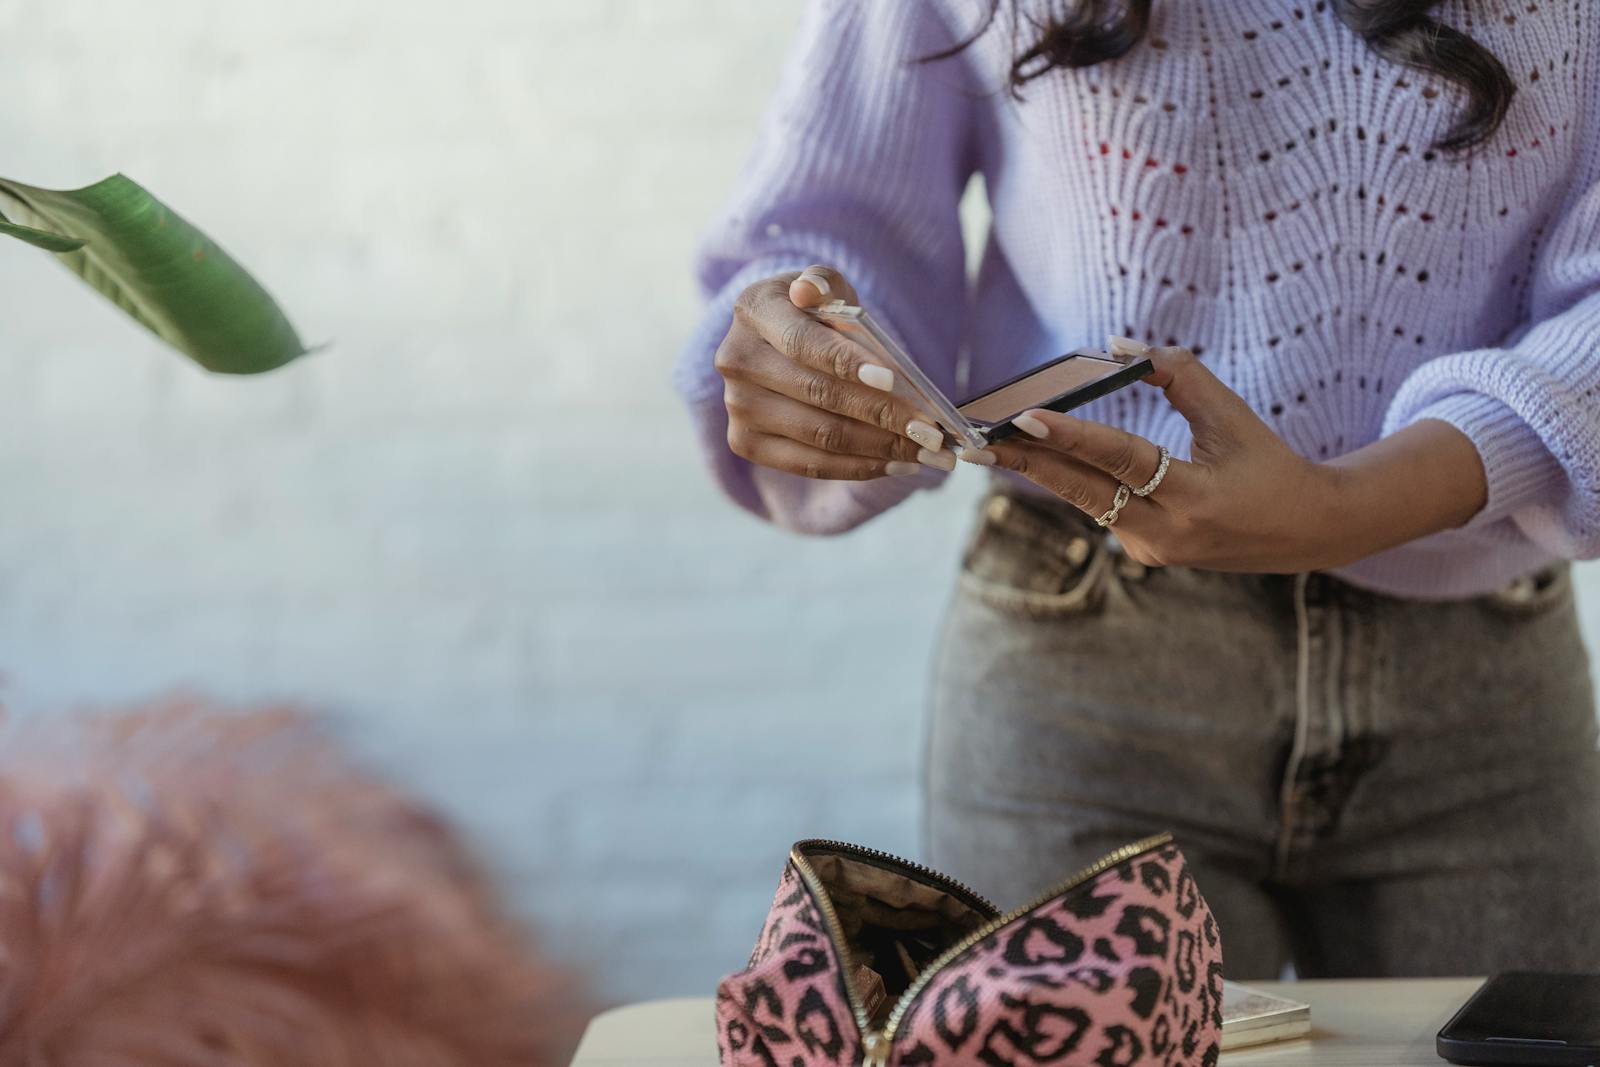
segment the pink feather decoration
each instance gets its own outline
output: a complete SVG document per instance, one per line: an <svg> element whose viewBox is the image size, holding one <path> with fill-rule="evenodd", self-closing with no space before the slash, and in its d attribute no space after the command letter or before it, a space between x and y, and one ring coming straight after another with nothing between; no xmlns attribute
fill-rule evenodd
<svg viewBox="0 0 1600 1067"><path fill-rule="evenodd" d="M567 1000L565 980L535 960L524 934L503 916L464 850L442 822L395 790L351 768L307 720L290 711L210 713L195 705L171 705L127 714L13 723L0 734L0 1067L544 1067L566 1037L550 1006Z"/></svg>

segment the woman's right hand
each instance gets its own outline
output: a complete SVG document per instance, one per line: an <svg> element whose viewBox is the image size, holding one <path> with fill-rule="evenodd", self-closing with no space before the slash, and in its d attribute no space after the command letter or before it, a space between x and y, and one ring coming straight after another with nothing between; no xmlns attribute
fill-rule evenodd
<svg viewBox="0 0 1600 1067"><path fill-rule="evenodd" d="M729 417L728 440L732 452L759 465L818 479L855 480L916 473L922 465L950 471L956 462L933 419L897 390L893 371L872 361L868 352L799 309L838 299L855 305L858 296L840 274L825 266L812 266L799 273L784 274L751 285L738 297L730 330L717 350L714 364L724 380L724 398Z"/></svg>

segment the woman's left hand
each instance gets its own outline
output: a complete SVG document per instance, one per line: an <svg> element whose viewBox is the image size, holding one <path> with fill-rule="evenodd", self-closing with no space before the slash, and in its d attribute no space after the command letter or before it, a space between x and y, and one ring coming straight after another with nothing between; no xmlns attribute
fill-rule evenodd
<svg viewBox="0 0 1600 1067"><path fill-rule="evenodd" d="M1165 477L1147 497L1130 496L1115 520L1114 531L1130 557L1149 565L1180 565L1230 571L1293 572L1347 563L1340 522L1341 468L1315 463L1295 454L1251 408L1185 348L1149 348L1145 352L1155 368L1143 381L1160 388L1193 429L1191 460L1170 459ZM1120 485L1142 488L1157 472L1161 452L1154 443L1119 429L1047 410L1033 409L1014 421L1028 437L1010 437L986 448L996 465L1019 473L1098 519L1111 510ZM969 453L962 457L982 464L988 456ZM1138 343L1115 340L1124 352Z"/></svg>

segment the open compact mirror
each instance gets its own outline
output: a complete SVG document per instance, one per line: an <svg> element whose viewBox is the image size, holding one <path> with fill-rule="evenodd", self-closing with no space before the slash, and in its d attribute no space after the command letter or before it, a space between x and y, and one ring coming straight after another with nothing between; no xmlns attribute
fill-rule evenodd
<svg viewBox="0 0 1600 1067"><path fill-rule="evenodd" d="M862 346L879 362L896 372L896 388L922 403L958 445L976 449L1019 432L1011 420L1028 409L1041 408L1065 412L1122 387L1152 372L1149 359L1085 349L1071 352L1032 369L959 404L952 402L878 324L860 307L837 301L807 311L814 317Z"/></svg>

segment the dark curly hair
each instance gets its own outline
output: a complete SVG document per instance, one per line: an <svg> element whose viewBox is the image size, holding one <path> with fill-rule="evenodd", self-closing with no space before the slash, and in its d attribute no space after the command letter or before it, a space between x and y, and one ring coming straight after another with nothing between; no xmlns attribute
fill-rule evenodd
<svg viewBox="0 0 1600 1067"><path fill-rule="evenodd" d="M1444 152L1464 151L1480 144L1493 134L1504 118L1516 88L1501 60L1468 36L1428 16L1438 0L1320 0L1313 6L1320 11L1329 3L1338 17L1365 40L1371 51L1392 62L1441 77L1466 91L1466 106L1433 147ZM1012 0L1017 32L1026 22L1038 35L1024 48L1014 43L1008 82L1012 94L1020 99L1022 87L1058 67L1082 68L1124 55L1144 36L1152 0L1051 0L1043 18L1023 11L1018 0ZM985 19L968 37L949 49L921 58L925 61L947 58L965 49L991 28L1003 0L992 0Z"/></svg>

